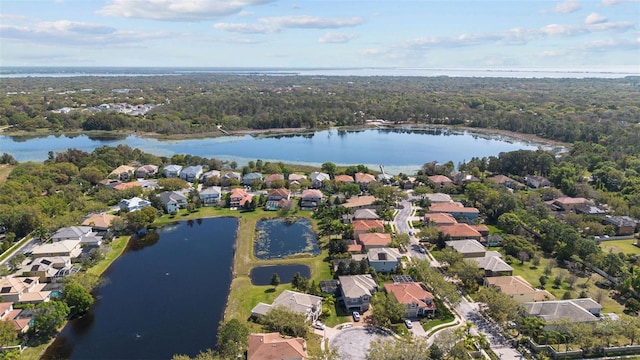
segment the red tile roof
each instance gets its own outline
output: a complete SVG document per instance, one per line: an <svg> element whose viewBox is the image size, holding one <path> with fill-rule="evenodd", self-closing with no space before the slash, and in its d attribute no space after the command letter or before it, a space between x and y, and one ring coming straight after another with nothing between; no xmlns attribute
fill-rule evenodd
<svg viewBox="0 0 640 360"><path fill-rule="evenodd" d="M356 220L354 221L353 221L352 225L355 231L368 231L371 229L376 229L380 231L381 233L384 229L384 226L382 222L378 220Z"/></svg>
<svg viewBox="0 0 640 360"><path fill-rule="evenodd" d="M375 181L375 177L373 175L365 173L356 173L355 176L355 181L358 183L369 183Z"/></svg>
<svg viewBox="0 0 640 360"><path fill-rule="evenodd" d="M353 183L354 181L353 177L348 175L336 175L334 179L337 182Z"/></svg>
<svg viewBox="0 0 640 360"><path fill-rule="evenodd" d="M461 223L451 225L443 226L438 227L438 231L445 235L449 235L452 239L469 238L473 238L477 239L481 237L481 234L474 228L467 224Z"/></svg>
<svg viewBox="0 0 640 360"><path fill-rule="evenodd" d="M128 182L126 183L122 183L115 186L113 188L117 190L123 190L130 189L136 187L141 187L140 183L136 182Z"/></svg>
<svg viewBox="0 0 640 360"><path fill-rule="evenodd" d="M477 208L469 207L465 207L461 204L457 203L435 203L430 206L429 210L432 212L449 213L479 213L479 210Z"/></svg>
<svg viewBox="0 0 640 360"><path fill-rule="evenodd" d="M267 333L263 334L249 334L247 354L247 360L272 360L295 359L308 359L305 340L301 338L293 338L285 339L278 333Z"/></svg>
<svg viewBox="0 0 640 360"><path fill-rule="evenodd" d="M410 283L388 283L384 285L386 291L394 295L394 296L398 302L404 305L415 303L417 303L419 307L424 307L428 309L435 309L435 302L433 301L434 297L431 293L423 289L420 283L414 282ZM423 300L431 300L427 303Z"/></svg>
<svg viewBox="0 0 640 360"><path fill-rule="evenodd" d="M365 246L388 246L391 242L391 235L387 233L361 233L358 237L360 243Z"/></svg>

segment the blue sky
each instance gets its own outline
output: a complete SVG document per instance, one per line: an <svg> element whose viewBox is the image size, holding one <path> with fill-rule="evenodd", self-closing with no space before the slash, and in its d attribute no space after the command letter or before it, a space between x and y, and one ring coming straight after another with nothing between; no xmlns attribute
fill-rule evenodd
<svg viewBox="0 0 640 360"><path fill-rule="evenodd" d="M0 0L0 66L182 66L205 67L383 67L541 69L589 69L640 72L640 0L586 0L547 1L519 0L500 1L468 0L429 1L381 0L372 1L300 0L293 1L249 0Z"/></svg>

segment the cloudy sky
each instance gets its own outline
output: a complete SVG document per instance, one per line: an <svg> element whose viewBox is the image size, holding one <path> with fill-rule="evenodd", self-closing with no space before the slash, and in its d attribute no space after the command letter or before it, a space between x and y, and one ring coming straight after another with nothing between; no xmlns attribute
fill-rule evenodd
<svg viewBox="0 0 640 360"><path fill-rule="evenodd" d="M568 0L559 2L532 0L412 0L297 0L291 1L271 0L0 0L0 66L173 66L214 67L370 67L586 69L640 71L640 0Z"/></svg>

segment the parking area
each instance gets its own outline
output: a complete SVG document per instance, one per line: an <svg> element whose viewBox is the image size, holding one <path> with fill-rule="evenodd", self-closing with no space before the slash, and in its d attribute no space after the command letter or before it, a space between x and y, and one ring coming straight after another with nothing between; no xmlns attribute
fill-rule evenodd
<svg viewBox="0 0 640 360"><path fill-rule="evenodd" d="M341 331L334 336L330 341L330 346L337 347L342 359L361 360L365 360L371 342L378 341L385 338L390 338L390 335L377 329L366 327L353 327Z"/></svg>

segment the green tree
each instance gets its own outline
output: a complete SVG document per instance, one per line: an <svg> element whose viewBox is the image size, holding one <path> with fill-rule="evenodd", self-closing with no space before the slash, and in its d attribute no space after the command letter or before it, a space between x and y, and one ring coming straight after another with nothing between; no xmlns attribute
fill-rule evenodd
<svg viewBox="0 0 640 360"><path fill-rule="evenodd" d="M71 279L64 284L63 289L63 300L68 306L70 310L70 316L73 317L86 313L90 308L94 301L94 299L84 286L73 279Z"/></svg>
<svg viewBox="0 0 640 360"><path fill-rule="evenodd" d="M273 273L273 274L270 281L270 285L274 287L275 289L280 283L280 278L278 274L279 273Z"/></svg>
<svg viewBox="0 0 640 360"><path fill-rule="evenodd" d="M520 305L507 295L495 288L482 288L478 291L477 300L485 304L485 310L490 317L499 323L503 323L509 320L517 319L521 309Z"/></svg>
<svg viewBox="0 0 640 360"><path fill-rule="evenodd" d="M237 319L232 319L219 325L217 343L218 353L225 358L238 358L246 351L249 332L247 325Z"/></svg>
<svg viewBox="0 0 640 360"><path fill-rule="evenodd" d="M337 168L335 164L331 162L326 162L321 165L321 170L326 173L330 175L331 178L333 178L335 174Z"/></svg>
<svg viewBox="0 0 640 360"><path fill-rule="evenodd" d="M149 206L141 209L140 210L127 213L123 216L126 222L129 229L135 232L141 229L145 228L150 225L154 222L157 216L157 210L153 207Z"/></svg>
<svg viewBox="0 0 640 360"><path fill-rule="evenodd" d="M229 360L233 358L224 357L219 355L210 349L205 350L207 351L203 351L198 354L194 357L192 358L187 355L177 354L172 357L172 360Z"/></svg>
<svg viewBox="0 0 640 360"><path fill-rule="evenodd" d="M0 320L0 346L5 346L10 345L17 339L17 334L14 323L10 321Z"/></svg>
<svg viewBox="0 0 640 360"><path fill-rule="evenodd" d="M56 332L65 322L71 311L65 302L53 300L51 301L41 303L36 306L33 319L33 331L38 336L48 337Z"/></svg>
<svg viewBox="0 0 640 360"><path fill-rule="evenodd" d="M459 261L452 267L450 267L450 272L458 277L463 284L466 289L475 289L483 275L482 269L478 268L477 263L471 260L465 260Z"/></svg>
<svg viewBox="0 0 640 360"><path fill-rule="evenodd" d="M266 315L260 318L259 322L265 326L268 331L275 331L285 335L297 337L306 337L308 333L309 327L303 314L295 312L283 306L279 306L268 311Z"/></svg>
<svg viewBox="0 0 640 360"><path fill-rule="evenodd" d="M158 186L166 191L175 191L188 188L189 187L189 183L184 180L177 178L162 178L158 180Z"/></svg>
<svg viewBox="0 0 640 360"><path fill-rule="evenodd" d="M374 324L379 326L388 327L393 323L398 323L403 320L405 312L404 306L397 301L393 295L385 292L377 292L371 300L372 308L371 316L368 319Z"/></svg>
<svg viewBox="0 0 640 360"><path fill-rule="evenodd" d="M371 343L369 350L366 356L366 360L417 360L432 359L429 343L425 337L418 337L409 341L400 339L386 339L374 342Z"/></svg>

